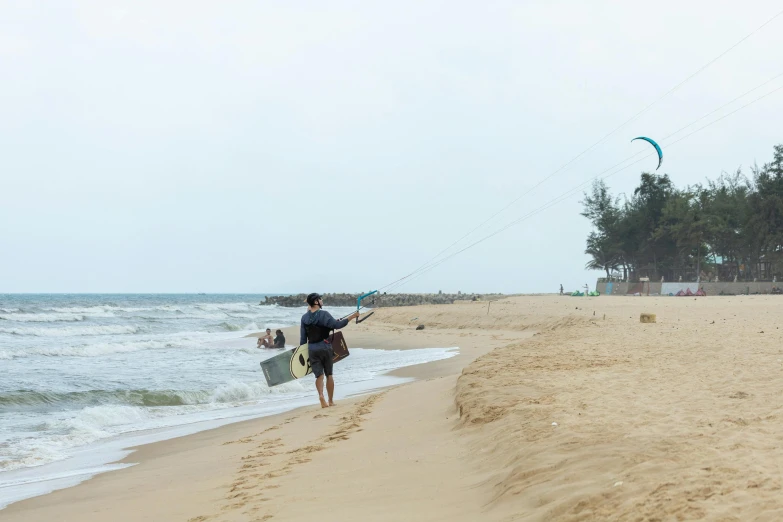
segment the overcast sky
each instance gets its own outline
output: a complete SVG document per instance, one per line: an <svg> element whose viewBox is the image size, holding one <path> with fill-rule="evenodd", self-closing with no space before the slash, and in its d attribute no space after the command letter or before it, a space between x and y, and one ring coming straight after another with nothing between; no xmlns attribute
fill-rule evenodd
<svg viewBox="0 0 783 522"><path fill-rule="evenodd" d="M354 291L378 288L412 271L656 99L781 10L780 1L585 1L205 2L38 2L1 0L0 5L0 292L267 292ZM660 139L783 71L783 19L782 15L591 152L543 184L466 241L475 240L547 203L647 146L629 139L641 135ZM584 240L591 227L579 214L579 193L459 255L404 287L400 291L548 292L594 283L602 273L585 271ZM783 90L732 116L664 150L663 172L682 186L772 158L772 145L782 142ZM654 170L657 160L651 157L607 179L614 192L632 191L642 170ZM694 129L783 84L781 78L695 125Z"/></svg>

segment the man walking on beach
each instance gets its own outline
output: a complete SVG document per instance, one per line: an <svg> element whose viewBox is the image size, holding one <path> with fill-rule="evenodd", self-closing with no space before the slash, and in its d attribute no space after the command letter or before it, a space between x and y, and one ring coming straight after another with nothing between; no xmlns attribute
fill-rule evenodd
<svg viewBox="0 0 783 522"><path fill-rule="evenodd" d="M322 295L315 293L310 293L307 298L308 310L302 317L300 327L300 345L308 343L308 348L311 368L316 378L316 386L322 408L333 406L334 383L332 374L333 360L333 351L327 340L332 330L344 328L353 319L359 317L358 311L343 319L339 320L334 319L327 311L322 310L323 304ZM328 403L324 396L324 374L326 378L326 386L328 397Z"/></svg>

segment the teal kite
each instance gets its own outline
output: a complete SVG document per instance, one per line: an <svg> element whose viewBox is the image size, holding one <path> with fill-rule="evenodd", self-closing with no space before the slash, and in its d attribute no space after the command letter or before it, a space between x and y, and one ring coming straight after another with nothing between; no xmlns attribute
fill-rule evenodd
<svg viewBox="0 0 783 522"><path fill-rule="evenodd" d="M662 161L663 155L662 150L658 144L652 139L647 137L637 137L630 141L641 140L646 141L656 148L659 160L656 170L660 168Z"/></svg>

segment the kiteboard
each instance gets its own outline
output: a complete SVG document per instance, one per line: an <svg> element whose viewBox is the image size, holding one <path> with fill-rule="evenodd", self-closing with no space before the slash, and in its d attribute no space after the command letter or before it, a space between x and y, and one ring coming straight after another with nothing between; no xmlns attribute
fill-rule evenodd
<svg viewBox="0 0 783 522"><path fill-rule="evenodd" d="M301 378L312 373L309 357L308 345L305 344L265 360L260 363L262 371L269 387L275 386ZM331 344L333 352L333 362L338 362L349 355L349 351L342 333L338 331L329 336L328 340Z"/></svg>

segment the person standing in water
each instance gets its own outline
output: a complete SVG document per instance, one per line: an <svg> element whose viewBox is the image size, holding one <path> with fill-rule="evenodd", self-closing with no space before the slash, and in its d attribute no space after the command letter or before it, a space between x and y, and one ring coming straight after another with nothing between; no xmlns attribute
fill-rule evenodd
<svg viewBox="0 0 783 522"><path fill-rule="evenodd" d="M332 374L333 362L333 350L327 340L333 330L344 328L352 319L360 317L358 311L343 319L338 320L333 318L329 312L322 310L323 304L322 296L316 293L312 293L307 296L308 311L301 317L300 330L300 345L307 343L308 347L311 368L316 378L316 387L322 409L333 405L334 383ZM326 389L328 396L328 403L324 395L324 375L326 379Z"/></svg>

